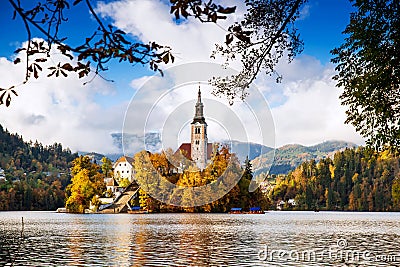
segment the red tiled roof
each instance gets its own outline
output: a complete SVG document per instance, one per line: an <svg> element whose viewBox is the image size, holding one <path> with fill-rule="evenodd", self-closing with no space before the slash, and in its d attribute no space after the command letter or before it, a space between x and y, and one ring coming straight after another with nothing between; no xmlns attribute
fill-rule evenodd
<svg viewBox="0 0 400 267"><path fill-rule="evenodd" d="M182 143L181 145L175 153L175 154L179 152L180 150L184 156L190 160L191 160L191 143Z"/></svg>
<svg viewBox="0 0 400 267"><path fill-rule="evenodd" d="M176 155L180 150L184 156L190 160L191 160L191 143L182 143L180 147L179 147L175 153ZM207 160L211 159L212 152L213 146L213 144L212 143L208 143L207 146Z"/></svg>
<svg viewBox="0 0 400 267"><path fill-rule="evenodd" d="M133 158L125 156L123 156L119 158L115 163L116 164L122 162L130 162L128 163L132 164L134 160L133 159Z"/></svg>

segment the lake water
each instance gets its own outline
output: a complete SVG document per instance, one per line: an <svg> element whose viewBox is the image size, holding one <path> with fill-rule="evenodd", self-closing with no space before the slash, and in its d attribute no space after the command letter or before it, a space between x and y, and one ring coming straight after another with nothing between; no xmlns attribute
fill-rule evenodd
<svg viewBox="0 0 400 267"><path fill-rule="evenodd" d="M302 212L269 212L261 215L241 214L121 214L111 215L103 214L81 215L44 212L1 212L0 217L0 266L400 266L400 213ZM25 220L22 232L22 216Z"/></svg>

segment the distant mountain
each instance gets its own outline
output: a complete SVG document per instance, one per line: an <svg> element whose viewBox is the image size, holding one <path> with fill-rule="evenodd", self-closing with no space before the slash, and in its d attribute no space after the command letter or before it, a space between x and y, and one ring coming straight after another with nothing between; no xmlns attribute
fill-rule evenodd
<svg viewBox="0 0 400 267"><path fill-rule="evenodd" d="M234 141L224 141L221 143L231 143L232 147L232 151L236 153L241 162L243 162L246 158L246 156L248 156L250 161L251 160L252 160L263 154L267 153L273 150L273 148L263 145L255 143L238 141L232 140Z"/></svg>
<svg viewBox="0 0 400 267"><path fill-rule="evenodd" d="M79 151L77 152L79 156L88 156L93 159L94 162L98 164L101 164L101 160L104 156L108 157L108 156L95 152L83 152Z"/></svg>
<svg viewBox="0 0 400 267"><path fill-rule="evenodd" d="M159 133L155 132L149 132L144 136L140 136L136 134L118 133L112 133L111 135L113 139L114 146L118 148L122 152L114 154L107 154L106 156L112 160L118 159L123 153L123 147L126 154L132 155L138 152L143 149L145 144L146 150L153 152L160 152L162 147L161 139ZM266 153L272 150L272 148L259 144L254 143L250 143L238 141L225 141L227 140L219 142L233 145L232 146L232 151L236 152L240 160L243 161L248 154L250 160L251 160L262 154Z"/></svg>
<svg viewBox="0 0 400 267"><path fill-rule="evenodd" d="M290 171L293 170L303 162L307 161L312 159L317 160L324 158L333 156L336 151L342 150L346 148L357 147L357 145L353 143L342 141L328 141L309 147L297 144L286 145L275 150L275 159L269 173L272 174L286 174ZM253 169L255 174L266 172L271 165L265 162L265 158L271 158L274 151L270 150L266 155L263 155L252 160Z"/></svg>
<svg viewBox="0 0 400 267"><path fill-rule="evenodd" d="M257 174L267 171L273 162L270 172L272 174L285 174L294 169L303 162L311 159L318 160L322 158L333 156L334 152L341 150L347 147L357 147L354 143L339 141L328 141L309 147L297 144L286 145L275 150L272 148L261 144L236 141L230 141L226 140L219 143L232 144L232 151L238 155L239 160L243 163L247 155L252 162L254 173ZM145 143L147 151L154 152L160 152L162 147L160 134L156 132L150 132L144 136L140 136L135 134L119 133L113 133L112 136L115 146L122 152L113 154L104 155L114 161L123 155L123 146L125 150L125 153L131 156L143 149Z"/></svg>
<svg viewBox="0 0 400 267"><path fill-rule="evenodd" d="M156 132L148 132L145 136L143 135L124 133L112 133L111 135L113 139L113 143L115 147L116 147L120 150L122 155L124 149L126 154L130 154L132 155L140 151L145 147L147 151L154 152L160 152L162 145L160 135L160 133Z"/></svg>

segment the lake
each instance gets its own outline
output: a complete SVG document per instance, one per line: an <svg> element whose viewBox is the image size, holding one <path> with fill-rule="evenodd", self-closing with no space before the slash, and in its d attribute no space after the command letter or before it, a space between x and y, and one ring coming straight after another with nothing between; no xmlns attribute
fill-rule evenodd
<svg viewBox="0 0 400 267"><path fill-rule="evenodd" d="M90 214L83 215L48 212L0 212L0 266L336 266L400 266L400 213L309 212L271 212L264 214ZM22 216L25 222L22 227Z"/></svg>

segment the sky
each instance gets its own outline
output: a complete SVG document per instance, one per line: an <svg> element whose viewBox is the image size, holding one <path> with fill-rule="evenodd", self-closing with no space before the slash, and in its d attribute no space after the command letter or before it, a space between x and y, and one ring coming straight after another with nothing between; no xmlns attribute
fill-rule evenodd
<svg viewBox="0 0 400 267"><path fill-rule="evenodd" d="M277 147L293 143L312 145L329 140L342 140L363 144L362 138L357 134L352 126L344 124L346 107L341 106L339 98L342 91L331 78L335 73L334 66L330 62L330 50L342 43L344 37L341 33L347 25L352 8L348 0L310 0L303 8L297 25L305 46L303 52L289 65L285 60L279 63L277 70L283 77L282 83L276 85L275 78L260 74L253 85L257 95L243 103L236 102L230 107L225 100L211 95L211 87L206 84L207 78L186 73L184 66L192 67L206 63L212 66L221 65L222 59L209 59L215 45L224 41L226 28L233 22L239 20L245 11L244 3L235 0L223 1L224 5L234 5L238 6L236 14L218 25L201 23L193 19L177 24L169 13L168 1L154 0L117 0L100 2L93 1L97 11L107 22L122 29L135 39L145 43L153 41L171 46L177 62L165 69L167 77L154 76L147 66L111 63L107 72L103 74L111 82L98 78L86 85L76 77L31 79L27 84L20 85L24 77L24 64L15 65L11 62L17 56L12 52L26 42L26 34L21 19L12 20L12 10L8 1L1 1L0 6L3 14L0 18L0 23L8 27L0 27L0 89L17 84L18 97L14 97L10 107L0 106L0 124L11 132L18 132L27 140L37 140L45 144L59 142L75 151L94 151L102 153L112 153L119 152L110 134L129 130L139 135L146 131L160 131L174 128L175 143L188 139L188 123L195 113L189 109L197 98L198 83L200 82L205 102L210 103L208 112L205 104L205 114L210 122L209 136L218 140L219 133L224 138L235 135L235 131L228 130L230 121L237 117L245 128L244 135L246 140ZM61 33L69 36L69 42L79 44L96 26L86 8L75 8L66 14L70 19L63 27ZM229 115L225 120L219 117L217 105L225 109ZM271 130L260 139L265 127ZM33 31L33 37L41 38L37 32ZM250 110L254 116L243 116ZM181 126L170 123L181 121ZM251 108L247 112L243 105ZM232 69L239 67L233 64ZM146 114L145 110L153 110ZM154 113L160 107L159 113Z"/></svg>

